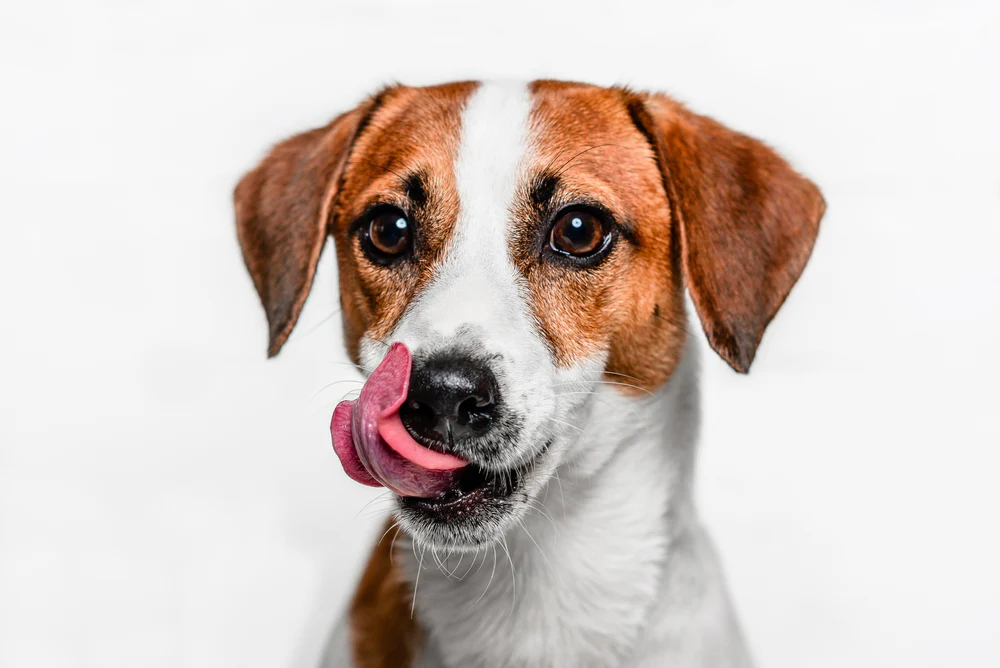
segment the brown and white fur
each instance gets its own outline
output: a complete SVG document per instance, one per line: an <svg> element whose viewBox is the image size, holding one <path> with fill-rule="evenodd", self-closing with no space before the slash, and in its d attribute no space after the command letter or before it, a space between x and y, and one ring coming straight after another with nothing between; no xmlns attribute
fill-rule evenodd
<svg viewBox="0 0 1000 668"><path fill-rule="evenodd" d="M521 485L504 503L451 523L435 523L399 503L394 523L375 549L350 609L330 641L324 666L394 667L603 666L746 666L749 660L714 551L693 507L692 480L699 419L698 365L684 306L687 290L711 346L737 371L747 372L762 335L807 263L825 206L818 189L763 144L686 109L666 96L554 81L528 83L464 83L424 88L391 86L325 126L281 142L236 188L237 224L245 260L268 315L271 355L278 353L303 307L326 236L335 238L347 352L368 374L380 363L387 342L402 341L417 355L470 346L488 356L518 428L482 465L498 472L527 465ZM545 232L554 212L577 203L598 207L616 227L615 245L599 264L582 269L545 256ZM407 213L418 229L412 259L388 268L368 261L357 237L357 223L373 205L387 203Z"/></svg>

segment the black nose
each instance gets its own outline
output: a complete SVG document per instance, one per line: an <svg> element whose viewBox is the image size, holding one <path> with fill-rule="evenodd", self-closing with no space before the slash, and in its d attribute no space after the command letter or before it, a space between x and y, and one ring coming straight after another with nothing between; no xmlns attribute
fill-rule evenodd
<svg viewBox="0 0 1000 668"><path fill-rule="evenodd" d="M460 358L433 358L422 363L415 362L411 375L407 400L400 410L400 417L410 432L419 439L450 446L464 439L485 433L491 426L496 416L499 394L495 375L482 363L466 357Z"/></svg>

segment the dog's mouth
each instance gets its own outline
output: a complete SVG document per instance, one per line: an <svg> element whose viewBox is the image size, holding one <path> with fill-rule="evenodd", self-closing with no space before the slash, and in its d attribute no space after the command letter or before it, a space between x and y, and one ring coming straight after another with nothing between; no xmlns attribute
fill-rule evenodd
<svg viewBox="0 0 1000 668"><path fill-rule="evenodd" d="M399 410L407 396L412 357L405 345L396 342L369 378L357 400L340 402L334 413L331 428L334 448L347 474L353 479L365 485L385 487L398 494L402 508L437 523L460 523L471 520L485 508L499 510L510 503L547 448L543 447L528 463L507 468L492 467L488 469L417 441L408 431L400 419Z"/></svg>
<svg viewBox="0 0 1000 668"><path fill-rule="evenodd" d="M445 520L452 516L457 517L464 512L469 512L486 503L509 498L520 486L523 474L519 471L515 470L498 473L486 471L472 463L462 469L454 478L452 484L438 496L424 498L418 497L400 497L403 507L412 508Z"/></svg>
<svg viewBox="0 0 1000 668"><path fill-rule="evenodd" d="M480 511L489 508L500 510L511 505L525 483L531 476L537 464L548 449L550 443L546 443L536 455L526 464L496 471L484 469L476 464L469 464L457 472L450 487L437 496L425 498L415 497L401 497L401 507L418 513L436 523L455 523L475 521Z"/></svg>

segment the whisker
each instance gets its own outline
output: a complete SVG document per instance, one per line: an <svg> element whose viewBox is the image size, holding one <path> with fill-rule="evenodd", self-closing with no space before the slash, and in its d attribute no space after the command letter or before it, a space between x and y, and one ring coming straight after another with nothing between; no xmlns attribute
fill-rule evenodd
<svg viewBox="0 0 1000 668"><path fill-rule="evenodd" d="M467 570L460 579L464 581L465 577L469 575L469 573L475 565L479 557L480 547L481 546L477 545L475 555ZM485 557L484 562L485 564Z"/></svg>
<svg viewBox="0 0 1000 668"><path fill-rule="evenodd" d="M550 417L545 419L571 428L577 430L581 434L585 433L583 429L577 426L567 422Z"/></svg>
<svg viewBox="0 0 1000 668"><path fill-rule="evenodd" d="M588 383L621 386L627 387L639 390L651 396L655 396L655 394L647 389L633 384L614 381L607 381L595 380ZM552 386L557 387L565 385L577 385L580 383L562 383Z"/></svg>
<svg viewBox="0 0 1000 668"><path fill-rule="evenodd" d="M408 190L412 190L413 186L412 182L387 166L374 163L363 159L356 158L348 161L352 163L358 163L358 162L366 164L377 169L381 169L395 176L402 181Z"/></svg>
<svg viewBox="0 0 1000 668"><path fill-rule="evenodd" d="M419 559L416 551L417 547L415 539L414 541L411 541L411 550L413 554L415 559Z"/></svg>
<svg viewBox="0 0 1000 668"><path fill-rule="evenodd" d="M439 572L446 575L448 578L447 570L437 553L435 548L431 545L432 558L438 568Z"/></svg>
<svg viewBox="0 0 1000 668"><path fill-rule="evenodd" d="M562 175L570 164L579 157L588 152L599 148L613 146L624 148L624 147L618 144L608 143L592 146L583 150L576 154L560 167L554 176L557 178Z"/></svg>
<svg viewBox="0 0 1000 668"><path fill-rule="evenodd" d="M398 527L401 523L400 521L396 521L391 524L382 535L378 542L377 541L377 546L380 546L382 541L389 532Z"/></svg>
<svg viewBox="0 0 1000 668"><path fill-rule="evenodd" d="M413 618L415 603L420 576L421 571L423 567L423 558L426 551L426 547L421 553L418 564L417 574L415 580L413 593L411 601L411 619Z"/></svg>
<svg viewBox="0 0 1000 668"><path fill-rule="evenodd" d="M536 511L549 521L557 535L559 534L559 530L552 517L546 510L544 505L539 501L533 501L529 500L528 503L529 507ZM536 506L535 503L542 504Z"/></svg>
<svg viewBox="0 0 1000 668"><path fill-rule="evenodd" d="M609 397L603 396L599 392L591 391L576 391L574 392L567 392L554 394L555 397L559 397L579 395L586 395L590 397L589 399L584 399L573 407L576 408L584 405L589 401L595 401L605 406L614 406Z"/></svg>
<svg viewBox="0 0 1000 668"><path fill-rule="evenodd" d="M558 473L558 468L552 472L558 484L560 493L561 503L563 509L564 519L566 514L566 508L561 477L560 477Z"/></svg>
<svg viewBox="0 0 1000 668"><path fill-rule="evenodd" d="M360 394L360 389L357 389L349 391L338 400L331 403L326 403L320 408L310 413L310 417L313 418L322 413L331 414L335 409L336 405L343 401L356 399Z"/></svg>
<svg viewBox="0 0 1000 668"><path fill-rule="evenodd" d="M402 531L397 531L390 545L389 551L390 561L391 566L395 566L394 562L395 546L396 542L399 538L404 532Z"/></svg>
<svg viewBox="0 0 1000 668"><path fill-rule="evenodd" d="M623 377L631 379L636 381L641 382L640 378L626 374L607 371L603 371L604 375L609 375Z"/></svg>
<svg viewBox="0 0 1000 668"><path fill-rule="evenodd" d="M369 501L358 511L354 518L356 520L360 514L370 506L375 503L381 501L388 500L384 497L392 493L388 491L385 491Z"/></svg>
<svg viewBox="0 0 1000 668"><path fill-rule="evenodd" d="M512 615L516 605L516 573L514 564L509 550L505 536L501 535L501 538L503 546L512 570L512 606L508 616Z"/></svg>
<svg viewBox="0 0 1000 668"><path fill-rule="evenodd" d="M458 562L453 569L450 570L448 574L449 579L452 579L457 571L461 564L464 560L465 552L460 553L460 558ZM450 551L446 558L446 560L452 556Z"/></svg>
<svg viewBox="0 0 1000 668"><path fill-rule="evenodd" d="M368 518L372 518L385 517L392 514L393 508L391 507L375 507L364 513L362 517Z"/></svg>
<svg viewBox="0 0 1000 668"><path fill-rule="evenodd" d="M563 148L558 151L549 162L541 173L544 174L548 173L548 172L556 161L560 157L564 154L567 149Z"/></svg>
<svg viewBox="0 0 1000 668"><path fill-rule="evenodd" d="M568 396L579 395L589 395L602 398L600 393L595 391L576 391L556 393L553 395L556 397Z"/></svg>
<svg viewBox="0 0 1000 668"><path fill-rule="evenodd" d="M293 336L288 339L285 344L287 346L295 343L317 330L341 312L343 308L338 308L323 318L314 325L305 330L298 332L296 336Z"/></svg>
<svg viewBox="0 0 1000 668"><path fill-rule="evenodd" d="M491 585L495 575L497 562L497 553L496 544L493 544L493 554L494 552L493 569L491 575L486 587L483 592L477 600L470 607L470 609L474 608L482 599L486 593L489 589ZM485 564L485 557L483 562Z"/></svg>
<svg viewBox="0 0 1000 668"><path fill-rule="evenodd" d="M368 502L365 508L358 512L358 516L364 513L366 517L374 516L389 508L393 507L394 502L392 499L382 498L377 498ZM366 512L368 511L375 511L373 512Z"/></svg>
<svg viewBox="0 0 1000 668"><path fill-rule="evenodd" d="M488 545L487 548L484 552L484 555L483 560L479 567L478 567L476 571L476 576L481 571L486 562L486 557L489 553L488 549ZM477 548L477 555L478 553L478 546Z"/></svg>
<svg viewBox="0 0 1000 668"><path fill-rule="evenodd" d="M324 391L329 388L339 384L350 383L354 383L363 385L364 381L359 380L355 379L343 379L341 380L335 381L328 384L319 389L311 398L310 396L309 402L314 400Z"/></svg>
<svg viewBox="0 0 1000 668"><path fill-rule="evenodd" d="M364 373L366 372L365 368L360 365L354 364L354 363L336 360L327 360L327 363L341 365L350 366Z"/></svg>
<svg viewBox="0 0 1000 668"><path fill-rule="evenodd" d="M382 345L387 348L389 348L390 344L383 341L379 339L373 337L369 337L368 340Z"/></svg>
<svg viewBox="0 0 1000 668"><path fill-rule="evenodd" d="M617 382L613 381L595 381L596 383L601 384L614 385L632 388L640 391L650 396L655 396L655 393L647 389L640 386L628 383Z"/></svg>
<svg viewBox="0 0 1000 668"><path fill-rule="evenodd" d="M555 572L548 560L541 547L529 532L523 522L519 518L518 524L538 550L543 560L553 576L555 577Z"/></svg>

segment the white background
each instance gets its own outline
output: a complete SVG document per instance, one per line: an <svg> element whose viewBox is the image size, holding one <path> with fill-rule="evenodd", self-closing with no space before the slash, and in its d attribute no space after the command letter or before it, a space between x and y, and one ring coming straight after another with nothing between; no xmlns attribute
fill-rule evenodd
<svg viewBox="0 0 1000 668"><path fill-rule="evenodd" d="M719 545L757 663L767 667L1000 666L1000 409L1000 4L982 3L658 3L648 6L500 2L382 3L131 2L5 3L0 13L0 239L2 394L0 405L0 666L9 667L309 666L349 594L386 506L361 507L378 493L349 482L333 456L327 425L334 403L355 384L326 385L350 377L340 335L332 253L327 253L298 329L279 359L265 362L265 320L236 245L230 196L235 182L274 141L325 121L390 80L419 84L466 78L549 76L663 89L729 125L768 140L822 187L829 206L811 265L767 335L750 376L740 378L710 353L704 357L705 418L699 472L699 501Z"/></svg>

